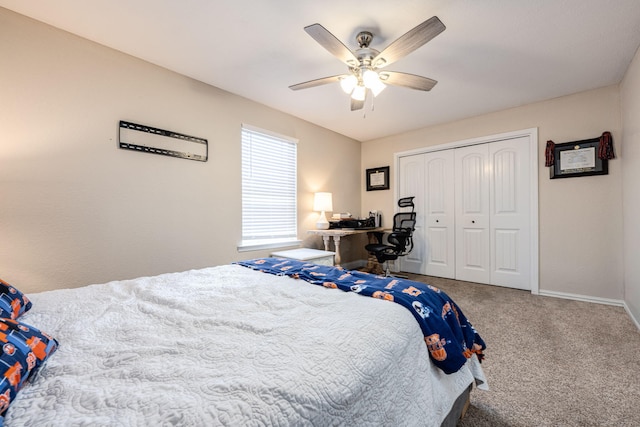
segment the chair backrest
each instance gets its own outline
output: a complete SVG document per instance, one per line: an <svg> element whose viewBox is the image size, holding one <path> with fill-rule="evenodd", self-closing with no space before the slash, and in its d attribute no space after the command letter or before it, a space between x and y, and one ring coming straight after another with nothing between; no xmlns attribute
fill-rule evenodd
<svg viewBox="0 0 640 427"><path fill-rule="evenodd" d="M411 212L415 211L414 210L414 206L413 199L416 197L412 196L411 197L407 197L401 198L398 200L398 206L402 208L409 207L411 207Z"/></svg>
<svg viewBox="0 0 640 427"><path fill-rule="evenodd" d="M398 206L401 208L411 208L410 212L405 211L403 212L399 212L394 215L394 219L393 232L408 232L412 235L415 228L416 218L416 214L414 211L414 206L413 199L416 197L406 197L398 199Z"/></svg>
<svg viewBox="0 0 640 427"><path fill-rule="evenodd" d="M408 254L412 250L413 246L412 234L415 228L416 218L416 212L399 212L394 215L394 224L392 233L389 234L388 238L388 242L395 247L394 253L400 256Z"/></svg>
<svg viewBox="0 0 640 427"><path fill-rule="evenodd" d="M393 232L413 232L415 228L416 218L416 212L399 212L394 215L394 219Z"/></svg>

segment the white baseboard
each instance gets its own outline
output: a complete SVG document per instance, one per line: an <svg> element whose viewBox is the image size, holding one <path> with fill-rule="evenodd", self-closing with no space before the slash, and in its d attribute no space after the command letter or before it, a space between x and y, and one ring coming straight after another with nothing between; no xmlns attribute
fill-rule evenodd
<svg viewBox="0 0 640 427"><path fill-rule="evenodd" d="M547 296L568 299L580 301L610 305L623 307L625 305L623 300L610 299L583 295L552 291L540 290L538 295L543 296Z"/></svg>
<svg viewBox="0 0 640 427"><path fill-rule="evenodd" d="M626 303L625 301L623 304L623 305L625 309L629 316L635 324L639 331L640 331L640 321L637 319L636 319Z"/></svg>
<svg viewBox="0 0 640 427"><path fill-rule="evenodd" d="M540 290L538 295L554 297L574 300L595 303L623 307L640 332L640 322L635 318L624 300L611 299L596 297L587 296L583 295L559 292L552 291L548 291Z"/></svg>

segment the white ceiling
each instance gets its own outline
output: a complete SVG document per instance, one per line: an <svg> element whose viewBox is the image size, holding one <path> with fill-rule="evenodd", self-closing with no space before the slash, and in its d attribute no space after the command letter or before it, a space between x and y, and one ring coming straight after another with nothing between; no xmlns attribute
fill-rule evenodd
<svg viewBox="0 0 640 427"><path fill-rule="evenodd" d="M406 131L613 84L620 82L640 43L640 0L269 0L0 0L1 6L301 118L358 140L365 141ZM351 112L347 95L335 84L296 91L287 88L293 84L346 72L346 67L303 31L304 26L319 22L352 50L357 48L355 35L364 28L375 33L371 48L381 50L397 38L433 15L437 15L448 28L427 44L387 68L391 70L421 75L437 80L438 84L428 93L399 87L389 87L375 99L374 111L368 103L364 110Z"/></svg>

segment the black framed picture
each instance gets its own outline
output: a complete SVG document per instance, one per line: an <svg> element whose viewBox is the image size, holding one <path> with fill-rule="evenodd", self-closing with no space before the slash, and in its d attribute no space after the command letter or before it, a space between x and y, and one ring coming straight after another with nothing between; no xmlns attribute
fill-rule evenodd
<svg viewBox="0 0 640 427"><path fill-rule="evenodd" d="M556 144L554 150L554 164L550 169L550 179L608 174L608 163L607 159L600 159L597 154L598 152L599 138L590 139Z"/></svg>
<svg viewBox="0 0 640 427"><path fill-rule="evenodd" d="M388 166L383 167L371 168L366 170L366 191L383 190L389 190L389 173L390 167Z"/></svg>

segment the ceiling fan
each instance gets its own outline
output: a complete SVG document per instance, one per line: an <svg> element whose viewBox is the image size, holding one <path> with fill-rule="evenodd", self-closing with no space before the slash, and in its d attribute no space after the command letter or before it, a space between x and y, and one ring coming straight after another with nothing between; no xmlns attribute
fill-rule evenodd
<svg viewBox="0 0 640 427"><path fill-rule="evenodd" d="M303 28L309 35L328 51L349 67L349 73L317 79L289 86L293 90L299 90L336 82L339 82L343 90L351 96L351 110L358 110L364 107L365 100L369 92L375 97L388 85L395 85L423 91L428 91L434 87L437 81L425 77L401 72L381 70L383 68L402 58L422 46L442 32L446 28L437 16L433 16L409 31L389 45L381 53L369 47L374 35L368 31L362 31L355 37L360 47L352 52L344 44L325 28L317 23Z"/></svg>

